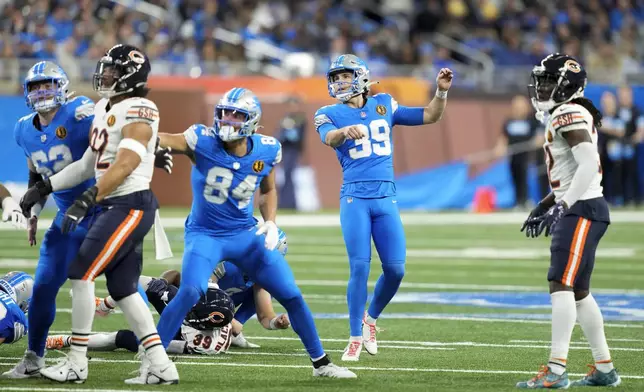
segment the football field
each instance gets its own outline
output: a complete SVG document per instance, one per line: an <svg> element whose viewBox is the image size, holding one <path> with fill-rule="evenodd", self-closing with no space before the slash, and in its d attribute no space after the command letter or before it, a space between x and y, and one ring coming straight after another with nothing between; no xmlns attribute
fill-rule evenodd
<svg viewBox="0 0 644 392"><path fill-rule="evenodd" d="M359 363L341 363L340 358L349 336L345 292L349 272L346 254L336 215L278 216L277 222L288 236L288 261L312 311L325 349L335 363L352 369L359 376L357 380L313 379L308 357L293 330L267 331L253 318L245 325L244 334L249 341L261 345L259 349L231 349L228 353L213 357L193 356L174 356L181 378L179 386L129 387L122 382L139 368L132 352L91 352L89 380L83 385L63 385L40 379L23 381L0 380L0 390L23 391L89 390L96 391L136 390L229 391L255 390L262 391L354 390L383 391L511 391L517 382L531 378L548 359L550 335L550 303L546 279L549 263L549 238L528 239L518 231L525 214L499 214L480 216L469 214L419 214L405 214L408 254L406 276L399 291L378 322L379 353L373 357L363 350ZM644 391L644 214L636 212L613 214L614 221L600 245L591 288L604 314L607 334L614 361L624 380L619 390ZM170 268L179 269L183 250L183 211L161 211L175 257L160 261L154 259L152 235L146 240L144 274L155 276ZM0 230L0 271L21 270L34 273L38 250L28 246L25 233ZM573 334L568 363L569 377L574 380L585 375L593 357L578 325ZM66 284L57 297L58 310L52 333L69 333L71 321L70 285ZM26 347L26 337L16 344L0 346L0 372L6 371L19 360ZM95 318L94 331L112 331L127 328L123 315L118 313L105 318ZM370 296L380 272L380 263L374 248L369 285ZM105 280L101 276L96 285L97 296L106 296ZM51 350L46 358L50 364L62 354ZM277 313L284 312L274 301ZM39 245L44 232L39 231Z"/></svg>

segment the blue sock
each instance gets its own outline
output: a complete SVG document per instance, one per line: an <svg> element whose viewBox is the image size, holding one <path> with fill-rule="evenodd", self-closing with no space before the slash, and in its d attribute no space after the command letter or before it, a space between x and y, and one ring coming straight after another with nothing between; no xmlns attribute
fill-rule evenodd
<svg viewBox="0 0 644 392"><path fill-rule="evenodd" d="M369 260L350 260L350 276L347 289L347 300L349 312L350 336L362 336L362 320L368 296L368 290L367 286L370 267Z"/></svg>
<svg viewBox="0 0 644 392"><path fill-rule="evenodd" d="M405 273L405 263L399 263L397 264L382 264L383 273L379 278L376 284L372 300L367 313L373 318L378 318L383 310L395 295L401 283Z"/></svg>

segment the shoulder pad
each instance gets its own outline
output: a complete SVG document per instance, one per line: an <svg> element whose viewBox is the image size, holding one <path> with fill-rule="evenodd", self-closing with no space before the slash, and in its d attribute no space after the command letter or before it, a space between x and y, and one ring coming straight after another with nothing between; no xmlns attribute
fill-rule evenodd
<svg viewBox="0 0 644 392"><path fill-rule="evenodd" d="M269 155L270 159L272 159L274 165L281 162L282 156L282 147L280 142L274 137L266 135L255 133L255 141L258 141Z"/></svg>
<svg viewBox="0 0 644 392"><path fill-rule="evenodd" d="M74 116L77 121L80 121L94 115L95 105L93 101L87 97L81 96L72 98L72 99L66 103L74 110Z"/></svg>
<svg viewBox="0 0 644 392"><path fill-rule="evenodd" d="M21 117L18 121L18 123L22 122L26 122L32 120L36 113L31 113Z"/></svg>
<svg viewBox="0 0 644 392"><path fill-rule="evenodd" d="M334 105L327 105L317 110L314 116L314 124L316 131L320 127L325 124L328 124L335 125L329 116L331 109Z"/></svg>
<svg viewBox="0 0 644 392"><path fill-rule="evenodd" d="M565 104L556 108L553 112L550 119L550 124L555 132L559 133L581 128L586 129L592 128L593 124L591 115L583 106L575 104Z"/></svg>

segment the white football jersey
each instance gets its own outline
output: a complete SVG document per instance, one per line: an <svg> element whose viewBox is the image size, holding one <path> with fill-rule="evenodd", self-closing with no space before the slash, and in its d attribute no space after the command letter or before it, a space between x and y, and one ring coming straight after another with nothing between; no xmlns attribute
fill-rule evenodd
<svg viewBox="0 0 644 392"><path fill-rule="evenodd" d="M207 355L215 355L227 351L232 341L232 324L230 323L221 328L212 330L198 330L182 323L181 329L182 339L187 342L188 352L193 353Z"/></svg>
<svg viewBox="0 0 644 392"><path fill-rule="evenodd" d="M546 158L547 171L551 187L554 192L556 201L560 201L569 188L578 166L571 149L563 134L571 130L585 129L589 134L596 151L597 167L597 172L588 188L581 196L580 201L604 196L601 184L602 174L599 155L597 151L598 133L593 124L593 118L589 111L581 105L570 103L557 107L549 117L547 123L544 147Z"/></svg>
<svg viewBox="0 0 644 392"><path fill-rule="evenodd" d="M95 115L90 136L90 146L97 154L95 169L95 177L97 181L101 178L115 160L117 155L119 143L123 140L122 129L129 124L140 122L148 124L152 129L152 136L147 145L147 154L137 167L107 198L125 195L140 191L149 189L154 169L155 150L159 124L159 113L156 105L151 101L145 98L128 98L114 105L108 109L109 99L102 99L95 105Z"/></svg>

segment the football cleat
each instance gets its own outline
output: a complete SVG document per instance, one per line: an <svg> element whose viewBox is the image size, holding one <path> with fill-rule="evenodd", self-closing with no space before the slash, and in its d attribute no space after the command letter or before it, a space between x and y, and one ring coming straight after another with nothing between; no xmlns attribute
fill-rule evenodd
<svg viewBox="0 0 644 392"><path fill-rule="evenodd" d="M516 387L522 389L569 389L570 383L567 373L565 371L562 375L558 375L552 372L548 366L542 366L536 376L530 380L525 382L520 382L516 384Z"/></svg>
<svg viewBox="0 0 644 392"><path fill-rule="evenodd" d="M2 375L4 378L17 379L23 379L33 377L40 377L40 372L45 366L45 362L43 357L39 357L32 351L27 350L21 360L15 367L8 371L3 373Z"/></svg>
<svg viewBox="0 0 644 392"><path fill-rule="evenodd" d="M330 364L313 369L313 376L316 377L342 378L344 379L353 378L357 378L357 375L348 369L343 367L340 367L332 363L328 363Z"/></svg>
<svg viewBox="0 0 644 392"><path fill-rule="evenodd" d="M356 340L351 340L345 349L342 357L342 361L358 361L359 359L360 353L362 349L362 341Z"/></svg>
<svg viewBox="0 0 644 392"><path fill-rule="evenodd" d="M363 319L362 330L363 344L365 349L369 354L373 355L377 355L377 346L376 333L377 331L376 324L370 324L366 322L367 313L365 312Z"/></svg>
<svg viewBox="0 0 644 392"><path fill-rule="evenodd" d="M231 346L235 347L244 348L260 348L260 346L256 344L250 343L250 342L246 340L242 333L241 333L236 336L233 336L231 342Z"/></svg>
<svg viewBox="0 0 644 392"><path fill-rule="evenodd" d="M95 312L96 315L101 317L105 317L114 312L114 307L109 306L107 302L104 298L96 297L95 298L95 303L96 307Z"/></svg>
<svg viewBox="0 0 644 392"><path fill-rule="evenodd" d="M88 362L86 358L81 364L77 363L69 356L65 356L64 358L59 359L56 365L45 368L40 371L41 376L47 379L59 382L66 382L83 383L87 380L88 374Z"/></svg>
<svg viewBox="0 0 644 392"><path fill-rule="evenodd" d="M588 365L591 369L585 377L579 380L572 382L571 386L606 386L615 387L621 384L621 379L616 369L612 369L610 372L606 373L600 371L593 365Z"/></svg>
<svg viewBox="0 0 644 392"><path fill-rule="evenodd" d="M71 335L53 335L47 337L46 344L46 349L51 350L57 350L63 348L69 347L71 342Z"/></svg>
<svg viewBox="0 0 644 392"><path fill-rule="evenodd" d="M174 363L170 360L166 363L162 365L152 365L144 352L140 346L139 351L135 358L141 359L141 364L138 376L130 379L126 379L124 383L131 385L151 385L149 384L163 385L178 384L179 380L178 372Z"/></svg>

